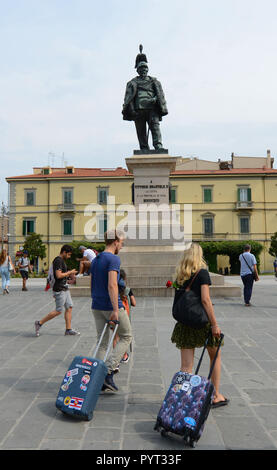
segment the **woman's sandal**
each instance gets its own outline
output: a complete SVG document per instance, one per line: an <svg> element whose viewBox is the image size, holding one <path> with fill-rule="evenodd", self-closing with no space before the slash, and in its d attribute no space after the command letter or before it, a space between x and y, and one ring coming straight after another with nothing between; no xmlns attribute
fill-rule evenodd
<svg viewBox="0 0 277 470"><path fill-rule="evenodd" d="M212 403L211 407L214 408L215 408L227 405L230 401L229 399L225 398L225 399L220 401L214 402Z"/></svg>

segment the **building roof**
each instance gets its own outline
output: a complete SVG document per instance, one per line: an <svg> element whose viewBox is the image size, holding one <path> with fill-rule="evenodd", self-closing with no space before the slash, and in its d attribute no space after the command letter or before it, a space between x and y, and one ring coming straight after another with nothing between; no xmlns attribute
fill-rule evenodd
<svg viewBox="0 0 277 470"><path fill-rule="evenodd" d="M51 173L45 174L35 171L41 168L34 168L34 173L25 175L13 176L7 177L6 180L13 179L55 179L66 178L70 179L74 178L95 177L122 177L131 175L128 170L121 167L115 168L74 168L74 173L67 173L66 168L53 168Z"/></svg>
<svg viewBox="0 0 277 470"><path fill-rule="evenodd" d="M39 168L34 168L34 173L25 175L5 177L7 181L12 180L19 180L23 179L32 180L59 179L63 178L67 179L84 178L110 178L127 177L134 176L127 169L120 167L115 168L74 168L74 173L67 173L65 168L53 168L51 174L45 174L38 172ZM230 169L223 169L211 170L207 169L199 170L186 170L182 169L171 172L171 176L200 176L204 175L211 176L249 175L255 175L259 174L268 175L277 175L277 169L267 168L232 168Z"/></svg>
<svg viewBox="0 0 277 470"><path fill-rule="evenodd" d="M277 169L263 168L235 168L237 169L211 170L175 170L175 171L170 174L172 175L231 175L262 174L277 174Z"/></svg>

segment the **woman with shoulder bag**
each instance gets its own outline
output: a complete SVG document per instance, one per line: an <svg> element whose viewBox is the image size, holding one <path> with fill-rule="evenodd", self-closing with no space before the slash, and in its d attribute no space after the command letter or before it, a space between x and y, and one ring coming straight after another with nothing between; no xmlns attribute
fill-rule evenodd
<svg viewBox="0 0 277 470"><path fill-rule="evenodd" d="M2 286L3 294L8 294L9 292L10 274L10 270L14 272L14 268L12 263L11 258L8 254L7 250L5 249L4 248L0 254L0 272L2 280Z"/></svg>
<svg viewBox="0 0 277 470"><path fill-rule="evenodd" d="M196 243L192 243L190 248L185 251L176 269L176 284L178 287L175 293L173 308L175 303L179 300L184 290L190 289L195 294L194 297L198 297L207 315L207 323L203 326L196 328L177 321L172 334L171 340L181 352L181 371L191 373L193 368L195 348L199 348L203 347L208 336L209 336L208 345L207 349L209 354L211 365L215 356L220 337L221 332L220 328L217 324L213 306L210 298L209 287L211 281L206 264L203 259L203 252L201 246ZM213 408L228 404L229 400L222 395L219 391L221 368L221 351L219 350L211 378L213 384L215 388L214 400L212 406Z"/></svg>

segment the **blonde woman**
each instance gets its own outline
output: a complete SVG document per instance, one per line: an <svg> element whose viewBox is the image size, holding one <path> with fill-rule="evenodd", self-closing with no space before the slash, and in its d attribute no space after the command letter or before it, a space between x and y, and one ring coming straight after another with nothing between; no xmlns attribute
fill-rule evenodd
<svg viewBox="0 0 277 470"><path fill-rule="evenodd" d="M190 248L185 250L179 264L176 269L176 283L180 286L187 287L195 274L198 273L191 287L194 293L199 296L209 318L209 323L204 327L200 329L196 329L177 322L174 328L172 335L171 340L181 352L181 371L184 372L192 373L194 360L194 354L195 348L203 347L207 337L210 333L210 338L207 346L211 364L215 355L221 332L220 328L217 323L212 303L210 298L209 287L211 282L205 261L203 259L203 252L201 246L196 243L192 243ZM222 395L219 391L221 367L221 352L219 351L211 379L215 388L215 393L212 407L217 407L229 404L229 400Z"/></svg>
<svg viewBox="0 0 277 470"><path fill-rule="evenodd" d="M10 273L10 269L14 269L11 259L6 249L3 249L1 253L0 254L0 272L2 280L2 286L3 294L9 293Z"/></svg>

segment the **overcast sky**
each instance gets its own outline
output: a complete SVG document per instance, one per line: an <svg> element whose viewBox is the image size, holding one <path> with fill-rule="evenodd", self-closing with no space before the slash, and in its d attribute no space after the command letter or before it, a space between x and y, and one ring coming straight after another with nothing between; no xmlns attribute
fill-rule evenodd
<svg viewBox="0 0 277 470"><path fill-rule="evenodd" d="M265 156L268 148L277 157L277 26L277 0L106 0L101 2L92 0L0 0L0 52L1 62L0 85L0 200L7 201L7 184L4 177L31 173L33 166L47 165L51 152L50 164L61 165L63 155L66 162L77 167L108 167L125 166L125 158L130 157L138 145L133 122L123 121L121 113L126 82L136 75L134 66L139 44L143 44L149 65L149 74L161 80L170 113L161 122L163 143L171 155L192 156L210 160L229 159L232 152L238 155Z"/></svg>

